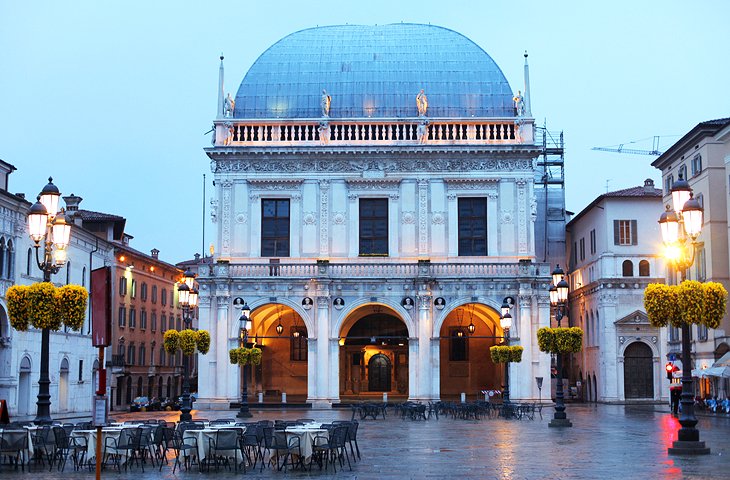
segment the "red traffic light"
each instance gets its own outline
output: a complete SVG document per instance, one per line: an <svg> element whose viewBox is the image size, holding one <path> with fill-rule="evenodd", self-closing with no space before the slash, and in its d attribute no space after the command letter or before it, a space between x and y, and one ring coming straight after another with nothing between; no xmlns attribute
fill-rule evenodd
<svg viewBox="0 0 730 480"><path fill-rule="evenodd" d="M670 362L666 364L666 371L670 373L673 372L674 367L672 363Z"/></svg>

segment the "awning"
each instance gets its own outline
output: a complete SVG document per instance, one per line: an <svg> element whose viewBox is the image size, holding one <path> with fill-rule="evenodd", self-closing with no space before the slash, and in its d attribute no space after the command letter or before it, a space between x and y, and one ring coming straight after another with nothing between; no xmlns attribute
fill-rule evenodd
<svg viewBox="0 0 730 480"><path fill-rule="evenodd" d="M704 374L707 376L719 377L726 378L730 378L730 366L714 366L704 370Z"/></svg>
<svg viewBox="0 0 730 480"><path fill-rule="evenodd" d="M725 354L718 360L711 366L713 367L730 367L730 352L728 352Z"/></svg>

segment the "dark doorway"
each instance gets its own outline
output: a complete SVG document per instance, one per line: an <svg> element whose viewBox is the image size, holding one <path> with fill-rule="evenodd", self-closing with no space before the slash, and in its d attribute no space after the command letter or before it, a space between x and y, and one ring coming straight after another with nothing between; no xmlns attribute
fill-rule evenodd
<svg viewBox="0 0 730 480"><path fill-rule="evenodd" d="M624 354L624 391L626 399L650 399L654 397L653 384L653 355L650 347L642 342L634 342L627 347Z"/></svg>
<svg viewBox="0 0 730 480"><path fill-rule="evenodd" d="M388 392L391 390L391 363L388 357L382 354L377 354L372 356L368 364L368 377L369 391Z"/></svg>

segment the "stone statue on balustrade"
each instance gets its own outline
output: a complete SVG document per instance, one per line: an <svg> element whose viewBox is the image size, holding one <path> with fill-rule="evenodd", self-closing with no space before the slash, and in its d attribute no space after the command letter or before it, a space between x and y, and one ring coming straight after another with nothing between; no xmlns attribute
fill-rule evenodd
<svg viewBox="0 0 730 480"><path fill-rule="evenodd" d="M426 116L428 107L428 100L423 88L422 88L416 97L416 104L419 118L420 117Z"/></svg>
<svg viewBox="0 0 730 480"><path fill-rule="evenodd" d="M515 106L516 112L518 117L524 116L525 112L525 105L523 96L521 95L521 91L518 90L518 94L517 95L513 97L513 99Z"/></svg>
<svg viewBox="0 0 730 480"><path fill-rule="evenodd" d="M320 121L318 128L318 132L319 136L320 144L324 145L329 143L330 137L330 129L329 125L327 121Z"/></svg>
<svg viewBox="0 0 730 480"><path fill-rule="evenodd" d="M235 103L235 101L231 96L229 91L224 101L224 116L227 117L233 117L234 113Z"/></svg>
<svg viewBox="0 0 730 480"><path fill-rule="evenodd" d="M223 140L223 145L226 146L230 145L232 143L234 135L234 127L232 123L228 122L227 121L224 125L226 129L225 134L226 135Z"/></svg>
<svg viewBox="0 0 730 480"><path fill-rule="evenodd" d="M326 90L323 88L321 99L321 109L322 117L328 118L330 110L331 102L331 96L327 94Z"/></svg>
<svg viewBox="0 0 730 480"><path fill-rule="evenodd" d="M418 140L420 144L425 144L428 139L428 121L421 121L417 127L416 133Z"/></svg>

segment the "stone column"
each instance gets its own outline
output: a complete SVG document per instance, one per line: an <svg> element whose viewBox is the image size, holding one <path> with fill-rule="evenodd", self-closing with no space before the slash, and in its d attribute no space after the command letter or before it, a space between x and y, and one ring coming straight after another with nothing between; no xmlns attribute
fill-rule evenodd
<svg viewBox="0 0 730 480"><path fill-rule="evenodd" d="M429 244L428 199L429 201L429 180L426 178L418 178L418 253L419 257L424 258L428 257L430 253Z"/></svg>
<svg viewBox="0 0 730 480"><path fill-rule="evenodd" d="M318 363L317 350L317 339L314 335L314 332L308 332L307 345L308 349L307 380L307 402L314 403L317 399L316 395L317 389L316 381L318 374L317 361Z"/></svg>
<svg viewBox="0 0 730 480"><path fill-rule="evenodd" d="M317 301L316 324L316 348L317 352L316 359L316 388L314 396L313 394L314 403L319 403L325 400L328 395L329 389L329 368L330 364L329 345L329 296L320 296L315 300Z"/></svg>
<svg viewBox="0 0 730 480"><path fill-rule="evenodd" d="M433 323L431 305L432 298L430 294L423 292L418 295L418 313L416 325L419 341L419 345L424 347L419 349L417 366L419 390L419 398L426 400L430 400L433 396L431 390L432 385L431 380L433 376L433 368L431 360L430 340L433 329Z"/></svg>
<svg viewBox="0 0 730 480"><path fill-rule="evenodd" d="M448 205L447 204L448 211L447 216L448 222L447 227L448 236L447 245L448 255L454 257L458 257L458 208L457 195L454 193L447 193Z"/></svg>
<svg viewBox="0 0 730 480"><path fill-rule="evenodd" d="M329 213L330 209L329 200L330 184L329 180L319 180L320 206L320 221L319 226L320 230L319 251L320 256L325 258L329 256Z"/></svg>
<svg viewBox="0 0 730 480"><path fill-rule="evenodd" d="M221 236L220 257L230 257L232 248L231 231L232 233L232 212L233 208L232 201L232 191L233 181L226 179L220 180L222 202L221 209Z"/></svg>
<svg viewBox="0 0 730 480"><path fill-rule="evenodd" d="M230 299L226 294L225 296L217 296L216 300L217 304L216 338L215 340L216 348L215 356L216 364L213 371L215 378L211 382L213 383L216 400L221 401L226 399L227 395L227 385L231 383L239 387L240 380L229 364L228 353L228 336L228 314ZM235 377L236 381L232 381Z"/></svg>
<svg viewBox="0 0 730 480"><path fill-rule="evenodd" d="M198 377L199 387L199 401L206 402L215 395L215 386L216 358L218 347L217 342L217 333L213 327L216 316L211 304L211 297L206 294L199 296L199 314L198 325L200 329L207 330L211 336L211 344L208 354L199 356L199 372ZM205 292L209 289L209 285L201 285L201 293ZM159 348L164 348L163 344L159 343ZM157 361L159 357L154 360Z"/></svg>

